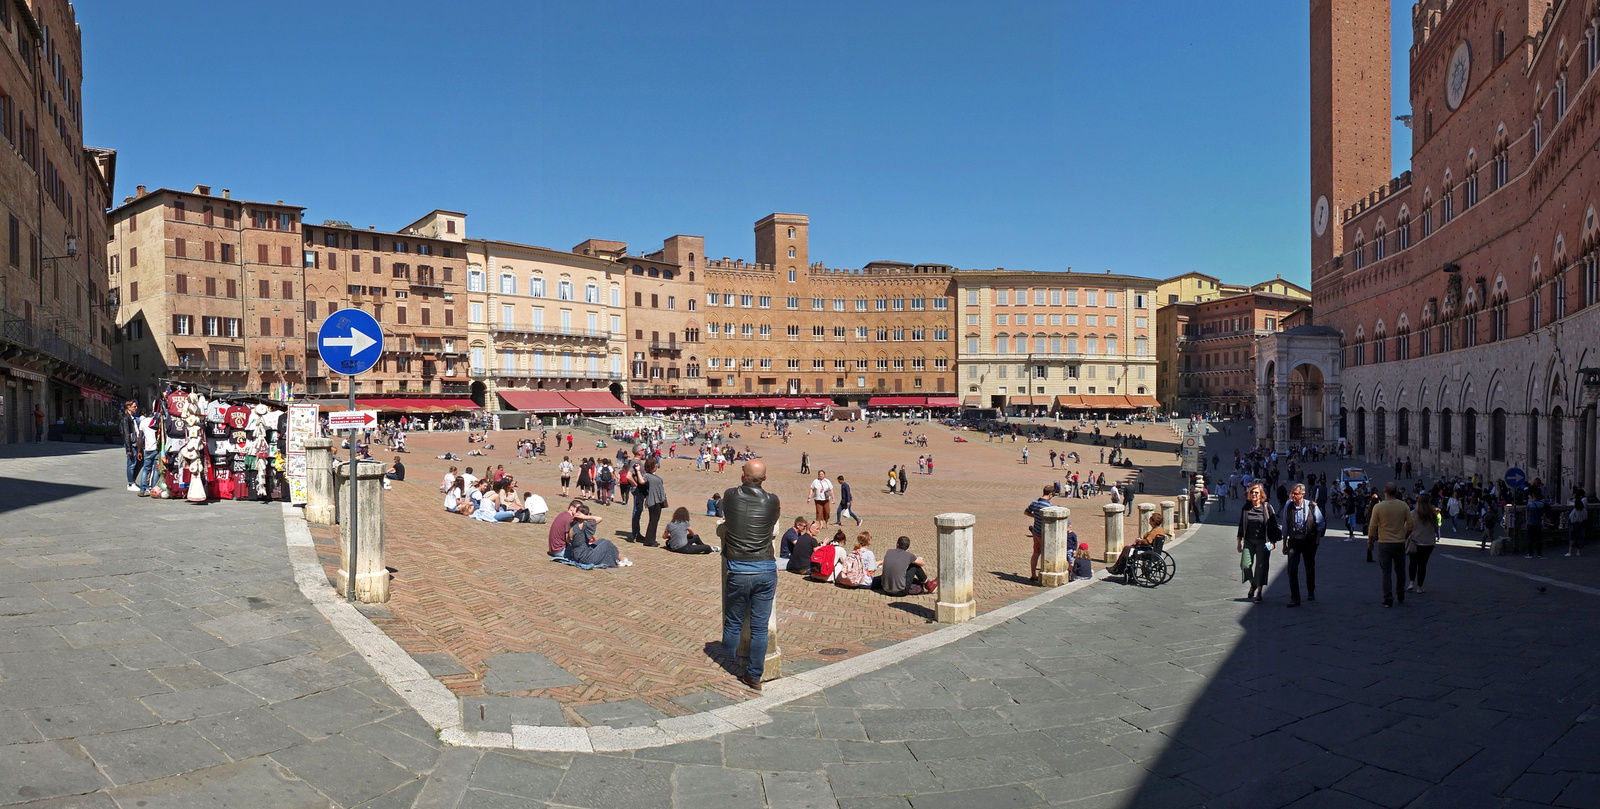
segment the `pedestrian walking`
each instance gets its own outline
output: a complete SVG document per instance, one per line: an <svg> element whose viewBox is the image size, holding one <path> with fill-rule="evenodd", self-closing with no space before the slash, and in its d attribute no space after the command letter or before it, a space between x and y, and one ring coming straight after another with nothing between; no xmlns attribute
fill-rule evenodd
<svg viewBox="0 0 1600 809"><path fill-rule="evenodd" d="M1326 526L1324 515L1315 503L1307 498L1305 485L1297 483L1291 489L1289 503L1284 512L1282 528L1290 589L1289 608L1301 605L1299 574L1299 568L1303 562L1305 568L1307 601L1315 601L1315 565L1316 553Z"/></svg>
<svg viewBox="0 0 1600 809"><path fill-rule="evenodd" d="M888 473L887 493L893 494L897 491L898 483L897 469L896 465L892 465Z"/></svg>
<svg viewBox="0 0 1600 809"><path fill-rule="evenodd" d="M1055 449L1051 449L1048 454L1050 465L1052 469L1056 467L1056 463L1057 453Z"/></svg>
<svg viewBox="0 0 1600 809"><path fill-rule="evenodd" d="M558 468L560 485L562 490L560 495L564 498L569 496L569 487L571 482L572 474L574 468L568 456L564 456Z"/></svg>
<svg viewBox="0 0 1600 809"><path fill-rule="evenodd" d="M854 519L858 528L864 521L857 515L853 508L853 493L843 474L837 476L837 487L839 494L839 503L836 513L835 525L842 525L842 520L847 513Z"/></svg>
<svg viewBox="0 0 1600 809"><path fill-rule="evenodd" d="M931 476L934 471L934 458L930 453L926 459L926 463L927 469L926 473Z"/></svg>
<svg viewBox="0 0 1600 809"><path fill-rule="evenodd" d="M1573 507L1568 513L1569 538L1566 557L1580 556L1581 545L1587 521L1587 500L1581 488L1572 487L1572 499Z"/></svg>
<svg viewBox="0 0 1600 809"><path fill-rule="evenodd" d="M749 634L748 658L740 682L752 690L761 691L777 577L771 538L781 510L779 498L763 489L767 469L761 460L749 460L741 469L741 485L724 491L723 501L726 518L721 528L724 564L722 645L727 656L736 659L741 636L747 625Z"/></svg>
<svg viewBox="0 0 1600 809"><path fill-rule="evenodd" d="M1384 500L1373 507L1367 523L1368 551L1376 550L1376 558L1380 567L1384 607L1391 607L1397 602L1404 604L1407 574L1405 548L1412 529L1413 517L1403 500L1399 499L1398 484L1391 480L1384 487Z"/></svg>
<svg viewBox="0 0 1600 809"><path fill-rule="evenodd" d="M809 474L809 460L808 453L802 451L799 470L801 474Z"/></svg>
<svg viewBox="0 0 1600 809"><path fill-rule="evenodd" d="M898 488L899 494L904 495L908 486L908 476L906 468L903 464L898 471Z"/></svg>
<svg viewBox="0 0 1600 809"><path fill-rule="evenodd" d="M1412 525L1407 537L1406 548L1408 559L1408 577L1407 592L1425 593L1424 585L1427 575L1427 565L1438 538L1442 517L1434 506L1432 497L1425 492L1418 495L1416 504L1412 511Z"/></svg>
<svg viewBox="0 0 1600 809"><path fill-rule="evenodd" d="M140 432L137 401L129 400L125 404L119 423L123 438L126 460L127 491L136 492L140 489L135 482L142 464L143 457L140 448L141 437Z"/></svg>
<svg viewBox="0 0 1600 809"><path fill-rule="evenodd" d="M819 470L816 477L810 484L809 490L815 509L816 519L824 523L829 521L833 487L832 482L827 479L825 470Z"/></svg>
<svg viewBox="0 0 1600 809"><path fill-rule="evenodd" d="M1026 465L1028 463L1029 451L1027 446L1024 446L1021 451L1021 460L1022 464Z"/></svg>
<svg viewBox="0 0 1600 809"><path fill-rule="evenodd" d="M1241 509L1236 538L1236 549L1241 555L1241 569L1242 581L1249 584L1246 600L1261 604L1269 572L1270 554L1281 538L1281 529L1274 510L1267 502L1265 489L1260 483L1253 483L1247 488L1246 495L1247 501Z"/></svg>
<svg viewBox="0 0 1600 809"><path fill-rule="evenodd" d="M1528 546L1526 558L1542 558L1544 522L1548 508L1542 497L1542 493L1538 488L1534 488L1525 507L1526 528L1528 537Z"/></svg>

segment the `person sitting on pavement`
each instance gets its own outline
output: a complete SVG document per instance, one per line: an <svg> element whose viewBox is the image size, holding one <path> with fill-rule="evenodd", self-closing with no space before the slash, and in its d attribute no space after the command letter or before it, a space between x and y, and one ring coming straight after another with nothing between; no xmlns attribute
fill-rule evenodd
<svg viewBox="0 0 1600 809"><path fill-rule="evenodd" d="M708 500L706 506L706 515L714 517L722 517L721 508L721 497L720 493L714 493Z"/></svg>
<svg viewBox="0 0 1600 809"><path fill-rule="evenodd" d="M548 555L554 557L563 555L568 541L569 529L570 522L577 513L578 507L582 505L582 501L578 499L572 499L566 509L552 519L548 535Z"/></svg>
<svg viewBox="0 0 1600 809"><path fill-rule="evenodd" d="M938 579L931 579L927 576L925 559L910 552L911 539L907 536L900 536L896 542L896 547L886 552L882 563L882 574L877 581L877 585L887 596L912 596L936 592Z"/></svg>
<svg viewBox="0 0 1600 809"><path fill-rule="evenodd" d="M786 570L791 573L806 574L810 572L812 557L819 545L818 536L820 529L815 521L807 523L803 531L796 539L790 549ZM790 530L799 530L799 523L804 521L803 517L797 521L796 529Z"/></svg>
<svg viewBox="0 0 1600 809"><path fill-rule="evenodd" d="M488 522L509 522L515 518L514 511L502 505L502 499L506 492L506 486L504 481L492 485L488 479L479 480L480 497L477 504L477 508L472 515L473 520Z"/></svg>
<svg viewBox="0 0 1600 809"><path fill-rule="evenodd" d="M578 500L578 505L569 522L568 537L564 550L565 558L578 564L606 568L633 565L632 561L625 557L621 557L616 546L609 540L595 536L598 525L604 518L591 514L588 506Z"/></svg>
<svg viewBox="0 0 1600 809"><path fill-rule="evenodd" d="M806 517L802 516L796 518L792 527L783 534L780 540L779 558L790 559L792 555L792 550L802 535L806 533L810 520Z"/></svg>
<svg viewBox="0 0 1600 809"><path fill-rule="evenodd" d="M531 523L542 524L547 522L548 507L545 500L541 496L529 491L522 494L521 506L515 513L517 521L525 523Z"/></svg>
<svg viewBox="0 0 1600 809"><path fill-rule="evenodd" d="M1093 565L1088 555L1089 549L1088 543L1080 543L1077 554L1073 559L1069 580L1093 579Z"/></svg>
<svg viewBox="0 0 1600 809"><path fill-rule="evenodd" d="M850 552L850 556L858 557L861 568L860 578L856 581L850 581L844 574L837 577L835 583L845 587L866 588L871 588L875 585L877 577L881 574L881 567L870 545L872 539L869 531L861 531L857 537L855 549ZM846 565L848 568L850 564L847 558Z"/></svg>
<svg viewBox="0 0 1600 809"><path fill-rule="evenodd" d="M455 478L451 483L445 494L444 505L445 510L454 513L462 514L464 505L470 508L471 502L466 495L463 479Z"/></svg>
<svg viewBox="0 0 1600 809"><path fill-rule="evenodd" d="M692 530L689 511L686 507L680 506L674 512L671 519L666 526L666 549L671 552L694 555L711 553L718 548L704 544L700 537Z"/></svg>

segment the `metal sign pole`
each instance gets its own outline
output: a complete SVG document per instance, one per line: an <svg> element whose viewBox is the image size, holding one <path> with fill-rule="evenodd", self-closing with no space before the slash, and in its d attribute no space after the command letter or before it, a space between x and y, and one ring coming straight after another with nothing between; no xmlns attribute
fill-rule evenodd
<svg viewBox="0 0 1600 809"><path fill-rule="evenodd" d="M350 448L349 486L350 490L349 565L347 572L347 601L352 602L356 601L358 524L357 487L357 455L356 451L358 431L352 427L349 434ZM354 411L356 406L355 395L355 375L348 377L349 389L349 409Z"/></svg>

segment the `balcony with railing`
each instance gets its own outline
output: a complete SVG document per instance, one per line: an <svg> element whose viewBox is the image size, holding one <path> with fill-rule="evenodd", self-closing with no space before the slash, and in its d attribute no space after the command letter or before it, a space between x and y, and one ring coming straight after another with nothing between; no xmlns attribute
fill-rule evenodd
<svg viewBox="0 0 1600 809"><path fill-rule="evenodd" d="M8 311L0 311L0 340L30 349L99 377L109 383L121 386L123 374L106 362L92 355L89 350L55 332L24 319Z"/></svg>
<svg viewBox="0 0 1600 809"><path fill-rule="evenodd" d="M658 341L652 341L649 347L650 356L653 358L659 358L664 357L672 359L676 359L680 357L682 352L682 346L673 340L665 343Z"/></svg>
<svg viewBox="0 0 1600 809"><path fill-rule="evenodd" d="M572 337L603 340L609 339L612 335L609 331L539 324L522 325L491 322L488 326L489 331L496 333Z"/></svg>

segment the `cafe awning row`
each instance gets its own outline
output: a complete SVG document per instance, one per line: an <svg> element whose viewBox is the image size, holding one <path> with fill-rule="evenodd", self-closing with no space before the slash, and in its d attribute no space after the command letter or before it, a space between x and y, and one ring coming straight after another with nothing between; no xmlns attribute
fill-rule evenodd
<svg viewBox="0 0 1600 809"><path fill-rule="evenodd" d="M869 397L868 407L946 407L953 408L962 406L960 398L955 396L886 395Z"/></svg>
<svg viewBox="0 0 1600 809"><path fill-rule="evenodd" d="M1013 395L1008 400L1010 405L1015 406L1029 406L1046 407L1050 405L1051 401L1050 397L1046 396Z"/></svg>
<svg viewBox="0 0 1600 809"><path fill-rule="evenodd" d="M645 398L634 397L631 402L636 406L646 410L682 410L697 409L705 405L705 400L697 398L671 399Z"/></svg>
<svg viewBox="0 0 1600 809"><path fill-rule="evenodd" d="M830 399L814 397L772 396L763 397L742 397L712 398L701 400L701 405L713 408L736 408L790 410L804 410L830 407L834 404Z"/></svg>
<svg viewBox="0 0 1600 809"><path fill-rule="evenodd" d="M631 410L607 390L585 390L569 391L547 390L502 390L497 393L508 407L521 411L535 414L552 413L625 413Z"/></svg>
<svg viewBox="0 0 1600 809"><path fill-rule="evenodd" d="M1155 397L1147 395L1063 395L1056 397L1056 405L1062 409L1107 411L1112 410L1134 410L1158 406Z"/></svg>

